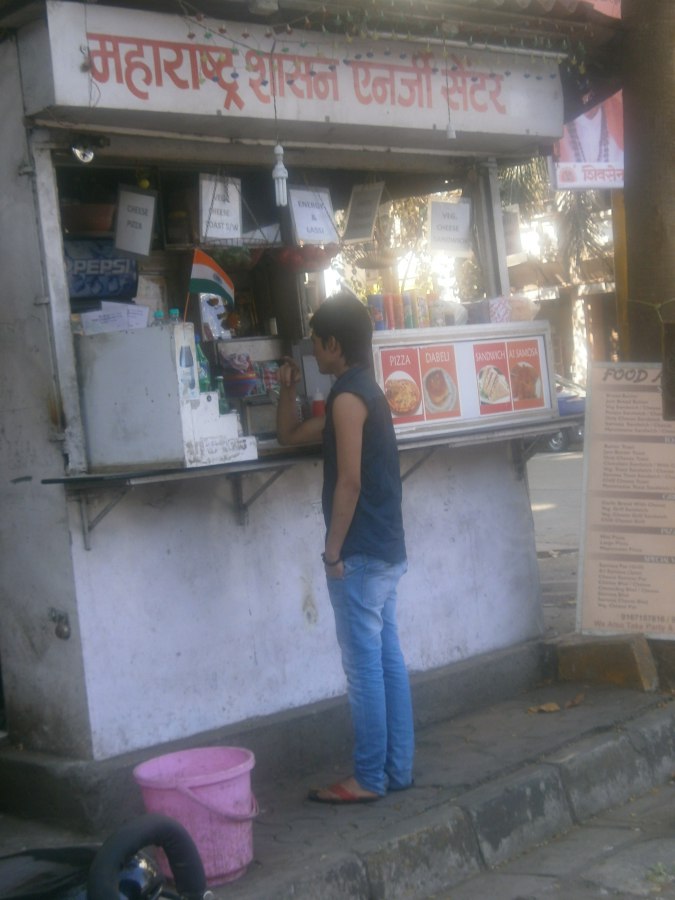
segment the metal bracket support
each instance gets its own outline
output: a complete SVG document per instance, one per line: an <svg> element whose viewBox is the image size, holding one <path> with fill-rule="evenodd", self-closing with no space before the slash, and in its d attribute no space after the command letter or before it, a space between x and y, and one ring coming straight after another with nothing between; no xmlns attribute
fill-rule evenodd
<svg viewBox="0 0 675 900"><path fill-rule="evenodd" d="M401 476L402 483L411 475L425 463L438 448L438 446L434 446L427 449L420 458L413 463Z"/></svg>
<svg viewBox="0 0 675 900"><path fill-rule="evenodd" d="M286 467L273 472L258 489L253 492L249 498L245 500L243 494L243 486L244 476L241 474L235 474L229 476L232 480L235 499L238 515L239 524L243 526L248 523L248 512L253 503L286 471Z"/></svg>
<svg viewBox="0 0 675 900"><path fill-rule="evenodd" d="M528 442L523 439L514 440L510 442L510 451L516 474L518 481L527 480L527 463L532 456L539 451L541 445L539 439L536 438Z"/></svg>
<svg viewBox="0 0 675 900"><path fill-rule="evenodd" d="M90 520L89 515L88 494L84 491L79 493L79 499L84 545L86 550L91 550L91 544L90 535L93 530L123 498L131 489L128 485L120 488L115 496Z"/></svg>

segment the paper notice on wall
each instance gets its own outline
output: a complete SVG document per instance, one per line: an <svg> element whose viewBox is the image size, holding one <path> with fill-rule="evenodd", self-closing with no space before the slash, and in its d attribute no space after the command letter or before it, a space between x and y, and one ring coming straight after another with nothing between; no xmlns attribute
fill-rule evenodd
<svg viewBox="0 0 675 900"><path fill-rule="evenodd" d="M142 190L121 185L118 190L117 214L115 228L115 249L138 256L150 256L154 228L157 197L156 191Z"/></svg>
<svg viewBox="0 0 675 900"><path fill-rule="evenodd" d="M675 634L675 609L672 604L675 579L675 423L662 418L661 367L657 364L598 364L591 369L585 434L584 499L585 504L580 547L579 601L577 618L580 631L588 633L639 633L671 639Z"/></svg>
<svg viewBox="0 0 675 900"><path fill-rule="evenodd" d="M372 241L380 202L385 182L372 183L374 184L355 185L352 189L346 217L346 222L342 239L343 243L367 242Z"/></svg>
<svg viewBox="0 0 675 900"><path fill-rule="evenodd" d="M319 188L299 188L293 187L288 190L289 205L296 243L321 244L338 243L338 236L329 189Z"/></svg>
<svg viewBox="0 0 675 900"><path fill-rule="evenodd" d="M82 313L80 317L83 333L88 335L114 331L121 331L136 328L144 328L148 325L149 307L140 305L119 303L110 301L102 301L100 310Z"/></svg>
<svg viewBox="0 0 675 900"><path fill-rule="evenodd" d="M225 242L239 246L242 242L241 179L217 177L201 173L199 182L200 186L200 238L202 242Z"/></svg>
<svg viewBox="0 0 675 900"><path fill-rule="evenodd" d="M472 254L473 246L471 228L471 200L447 201L430 200L428 212L429 246L431 250L444 251L453 256L468 256Z"/></svg>

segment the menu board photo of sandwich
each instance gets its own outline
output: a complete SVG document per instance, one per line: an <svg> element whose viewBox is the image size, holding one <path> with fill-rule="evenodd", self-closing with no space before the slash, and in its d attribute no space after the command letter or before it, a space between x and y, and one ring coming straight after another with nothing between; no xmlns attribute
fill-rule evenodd
<svg viewBox="0 0 675 900"><path fill-rule="evenodd" d="M475 368L481 415L489 415L513 410L511 387L510 383L506 342L476 343L473 348Z"/></svg>

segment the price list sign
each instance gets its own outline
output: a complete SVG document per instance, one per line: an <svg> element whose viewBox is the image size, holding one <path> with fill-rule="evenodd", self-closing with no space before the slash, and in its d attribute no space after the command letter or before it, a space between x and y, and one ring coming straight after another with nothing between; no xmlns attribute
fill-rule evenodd
<svg viewBox="0 0 675 900"><path fill-rule="evenodd" d="M675 606L672 599L675 580L675 423L662 418L661 373L660 365L623 363L594 366L591 373L589 410L587 414L584 481L585 508L582 532L578 626L585 633L638 633L670 639L675 635Z"/></svg>

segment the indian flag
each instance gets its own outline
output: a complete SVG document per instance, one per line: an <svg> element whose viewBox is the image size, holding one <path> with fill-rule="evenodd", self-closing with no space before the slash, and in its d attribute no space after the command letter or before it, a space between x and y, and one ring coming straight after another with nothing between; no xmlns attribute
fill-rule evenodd
<svg viewBox="0 0 675 900"><path fill-rule="evenodd" d="M234 286L230 278L218 265L214 260L201 250L195 249L188 292L194 294L201 293L218 295L226 300L230 306L234 307Z"/></svg>

